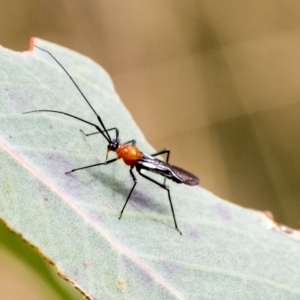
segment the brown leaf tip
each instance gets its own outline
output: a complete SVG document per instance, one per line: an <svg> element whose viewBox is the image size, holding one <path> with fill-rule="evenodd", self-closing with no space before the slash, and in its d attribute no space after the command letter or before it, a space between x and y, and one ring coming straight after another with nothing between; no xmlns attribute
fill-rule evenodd
<svg viewBox="0 0 300 300"><path fill-rule="evenodd" d="M28 39L29 43L29 50L27 51L33 51L34 45L34 38L33 37L29 37Z"/></svg>

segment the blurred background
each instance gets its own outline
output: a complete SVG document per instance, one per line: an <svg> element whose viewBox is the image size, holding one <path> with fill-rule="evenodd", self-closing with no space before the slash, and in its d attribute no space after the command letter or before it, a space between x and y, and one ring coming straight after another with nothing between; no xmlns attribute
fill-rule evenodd
<svg viewBox="0 0 300 300"><path fill-rule="evenodd" d="M158 150L167 147L171 149L171 162L196 174L201 178L201 186L223 198L248 208L271 211L279 222L296 227L300 220L300 140L299 135L300 123L300 2L295 0L242 1L238 0L188 0L184 1L162 0L93 1L75 0L44 0L16 1L0 0L0 45L23 52L29 48L27 37L34 36L68 47L92 58L106 69L113 79L117 92L150 143ZM7 255L17 256L0 250L0 295L9 286L2 283L7 271ZM11 245L6 242L12 234L6 233L4 226L0 238L3 249L13 249ZM67 299L65 295L58 293L48 299ZM23 263L31 266L35 263L23 259ZM10 296L2 299L21 299ZM14 271L15 276L19 277L20 271ZM44 295L35 299L47 299ZM32 287L32 293L39 293Z"/></svg>

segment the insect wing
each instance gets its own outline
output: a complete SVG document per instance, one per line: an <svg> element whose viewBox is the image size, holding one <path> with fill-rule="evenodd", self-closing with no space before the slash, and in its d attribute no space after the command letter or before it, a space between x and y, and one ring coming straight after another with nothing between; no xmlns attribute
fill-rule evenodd
<svg viewBox="0 0 300 300"><path fill-rule="evenodd" d="M197 185L199 184L199 180L196 176L189 172L183 169L176 166L174 166L162 161L151 156L143 153L143 156L138 162L137 168L145 169L152 172L157 173L165 177L178 183L182 183L193 186L193 185Z"/></svg>
<svg viewBox="0 0 300 300"><path fill-rule="evenodd" d="M170 168L173 173L176 174L176 177L180 178L182 182L183 183L191 186L198 185L200 181L198 177L197 177L191 173L179 167L171 165L169 165Z"/></svg>

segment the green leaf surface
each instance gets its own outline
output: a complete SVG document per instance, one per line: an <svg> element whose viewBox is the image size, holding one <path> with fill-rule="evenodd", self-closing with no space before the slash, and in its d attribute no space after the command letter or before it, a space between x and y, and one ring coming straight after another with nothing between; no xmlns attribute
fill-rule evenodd
<svg viewBox="0 0 300 300"><path fill-rule="evenodd" d="M105 166L91 168L65 175L71 169L105 161L107 143L101 135L85 137L79 129L87 133L95 131L93 127L66 116L50 113L21 114L36 109L49 109L63 111L97 124L96 117L64 72L48 54L35 48L31 51L20 53L0 47L0 119L1 196L0 201L0 216L11 229L19 233L54 263L58 271L92 299L300 299L300 242L298 230L288 235L278 226L259 212L242 208L224 201L198 186L192 187L170 182L171 194L179 228L183 233L182 237L175 230L166 191L137 175L138 182L121 220L118 220L119 213L133 184L128 167L121 161ZM107 128L118 127L123 142L135 138L141 151L151 154L155 152L146 140L117 96L110 78L102 68L89 59L73 51L35 38L37 45L51 52L70 73L102 118Z"/></svg>

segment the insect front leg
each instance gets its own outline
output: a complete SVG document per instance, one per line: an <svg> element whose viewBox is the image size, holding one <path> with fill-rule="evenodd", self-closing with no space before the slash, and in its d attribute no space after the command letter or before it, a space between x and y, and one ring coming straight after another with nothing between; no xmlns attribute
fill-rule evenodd
<svg viewBox="0 0 300 300"><path fill-rule="evenodd" d="M105 133L105 131L99 131L87 134L82 130L80 128L80 132L86 136L88 137L89 136L101 133ZM118 130L118 129L114 127L114 128L107 129L106 132L113 130Z"/></svg>
<svg viewBox="0 0 300 300"><path fill-rule="evenodd" d="M143 177L147 179L156 184L167 191L168 195L169 202L170 204L173 217L175 228L182 236L182 232L179 229L177 225L174 209L172 203L169 187L168 187L165 185L160 183L148 176L141 173L139 168L138 170L137 168L138 173Z"/></svg>
<svg viewBox="0 0 300 300"><path fill-rule="evenodd" d="M123 144L126 145L131 143L134 147L136 144L136 140L132 139L134 140L127 141L127 142Z"/></svg>
<svg viewBox="0 0 300 300"><path fill-rule="evenodd" d="M102 165L106 165L111 163L117 160L119 158L115 158L104 162L91 165L79 168L77 168L67 172L65 172L65 174L69 174L69 173L84 169L93 167Z"/></svg>
<svg viewBox="0 0 300 300"><path fill-rule="evenodd" d="M130 173L133 180L134 184L131 189L129 194L122 209L120 213L119 219L121 218L124 210L134 189L137 183L136 177L134 175L132 171L133 167L130 168Z"/></svg>

